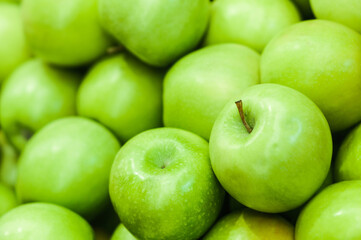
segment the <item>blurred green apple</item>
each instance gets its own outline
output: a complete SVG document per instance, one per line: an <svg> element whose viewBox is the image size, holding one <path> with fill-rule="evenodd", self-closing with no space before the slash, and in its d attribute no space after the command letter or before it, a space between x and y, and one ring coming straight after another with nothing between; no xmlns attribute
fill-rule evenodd
<svg viewBox="0 0 361 240"><path fill-rule="evenodd" d="M238 211L230 214L224 217L216 223L203 239L204 240L257 240L294 240L294 227L280 216L261 213L249 209L245 209L242 211Z"/></svg>
<svg viewBox="0 0 361 240"><path fill-rule="evenodd" d="M356 240L360 239L361 233L360 223L361 207L361 181L346 181L331 185L324 190L314 198L310 202L304 209L297 221L296 228L296 240L317 240L321 239L334 240Z"/></svg>
<svg viewBox="0 0 361 240"><path fill-rule="evenodd" d="M48 62L59 65L70 66L77 66L87 64L93 61L105 53L107 48L111 45L111 39L102 29L99 22L97 10L98 6L98 0L65 0L59 1L37 0L23 0L21 5L22 9L22 17L26 36L30 46L36 55Z"/></svg>
<svg viewBox="0 0 361 240"><path fill-rule="evenodd" d="M349 0L345 1L339 0L310 0L311 5L313 10L315 14L318 19L324 19L341 23L361 33L361 0Z"/></svg>
<svg viewBox="0 0 361 240"><path fill-rule="evenodd" d="M195 48L201 39L207 27L209 11L209 0L175 0L171 1L157 0L124 0L120 1L116 0L99 0L99 11L103 26L123 44L126 48L143 61L151 65L158 66L167 66Z"/></svg>
<svg viewBox="0 0 361 240"><path fill-rule="evenodd" d="M78 117L69 117L54 121L47 125L34 135L26 146L21 155L19 160L18 181L16 186L17 192L21 200L25 202L34 201L41 201L55 203L66 207L82 215L90 218L99 212L103 210L109 199L108 194L108 186L110 170L115 156L120 147L115 137L103 126L89 119Z"/></svg>
<svg viewBox="0 0 361 240"><path fill-rule="evenodd" d="M210 156L213 169L218 179L226 191L237 200L246 206L259 211L273 213L291 210L303 204L315 193L325 179L330 167L332 152L332 142L330 130L326 119L314 103L302 94L290 88L274 84L261 84L247 88L240 96L241 102L238 102L239 112L233 102L228 103L219 115L214 125L210 139Z"/></svg>
<svg viewBox="0 0 361 240"><path fill-rule="evenodd" d="M41 128L48 123L56 119L66 116L75 115L76 107L75 101L77 88L79 84L81 77L78 73L71 71L50 66L37 59L26 62L20 66L4 83L1 95L1 124L5 133L18 150L22 150L33 133Z"/></svg>
<svg viewBox="0 0 361 240"><path fill-rule="evenodd" d="M77 240L94 240L93 232L90 226L82 217L67 209L53 204L45 203L32 203L23 205L11 210L0 219L0 239L3 240Z"/></svg>
<svg viewBox="0 0 361 240"><path fill-rule="evenodd" d="M19 155L15 148L9 143L3 131L0 131L0 181L9 186L14 187L16 182L17 176L17 163L18 155Z"/></svg>
<svg viewBox="0 0 361 240"><path fill-rule="evenodd" d="M260 52L261 52L270 40L278 33L289 26L300 21L300 16L298 11L294 4L288 0L218 0L213 2L209 27L205 40L205 45L224 43L237 43L246 45Z"/></svg>
<svg viewBox="0 0 361 240"><path fill-rule="evenodd" d="M14 208L18 205L18 202L16 198L15 193L12 189L0 182L0 217L4 214L10 210ZM0 239L2 239L1 237Z"/></svg>
<svg viewBox="0 0 361 240"><path fill-rule="evenodd" d="M17 66L28 59L30 55L23 31L23 26L22 26L20 9L18 5L10 3L4 2L0 2L0 36L1 40L0 49L0 82L4 80Z"/></svg>
<svg viewBox="0 0 361 240"><path fill-rule="evenodd" d="M112 234L111 240L137 240L137 238L136 238L127 230L123 224L120 224L117 228L113 235Z"/></svg>
<svg viewBox="0 0 361 240"><path fill-rule="evenodd" d="M111 170L110 183L110 196L116 211L125 227L136 237L142 239L170 240L175 239L197 239L203 235L216 219L223 204L224 192L213 173L209 159L208 144L204 139L192 133L180 129L168 128L159 128L144 132L129 140L121 149L117 155Z"/></svg>
<svg viewBox="0 0 361 240"><path fill-rule="evenodd" d="M263 52L261 60L261 83L276 83L288 86L302 92L317 104L323 112L329 123L332 131L338 131L346 129L361 120L361 112L359 108L361 104L361 35L354 31L340 24L324 20L310 20L296 24L283 32L272 40Z"/></svg>
<svg viewBox="0 0 361 240"><path fill-rule="evenodd" d="M166 76L164 84L164 124L168 127L176 127L191 131L208 140L215 120L226 103L231 99L238 100L234 97L238 95L249 86L259 83L259 65L260 55L253 50L247 47L236 44L221 44L219 45L207 47L194 52L186 56L176 63L169 71Z"/></svg>
<svg viewBox="0 0 361 240"><path fill-rule="evenodd" d="M99 62L90 71L81 85L78 94L77 101L78 111L80 115L95 119L109 128L124 142L139 133L150 128L160 127L162 124L161 117L162 119L162 86L163 72L152 68L144 64L127 53L122 53Z"/></svg>

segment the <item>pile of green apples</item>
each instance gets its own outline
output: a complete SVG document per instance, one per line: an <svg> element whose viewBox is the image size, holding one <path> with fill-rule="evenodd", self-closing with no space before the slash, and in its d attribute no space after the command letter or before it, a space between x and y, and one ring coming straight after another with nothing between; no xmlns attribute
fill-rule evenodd
<svg viewBox="0 0 361 240"><path fill-rule="evenodd" d="M361 0L85 0L0 0L0 240L226 240L361 240Z"/></svg>

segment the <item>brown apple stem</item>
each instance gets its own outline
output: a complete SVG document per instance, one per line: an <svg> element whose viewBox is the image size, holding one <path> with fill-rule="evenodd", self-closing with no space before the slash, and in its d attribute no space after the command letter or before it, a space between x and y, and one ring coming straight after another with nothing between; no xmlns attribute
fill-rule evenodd
<svg viewBox="0 0 361 240"><path fill-rule="evenodd" d="M252 129L246 121L245 118L242 104L242 100L237 101L235 102L237 106L241 119L243 123L243 124L247 130L249 134L250 133L252 132Z"/></svg>

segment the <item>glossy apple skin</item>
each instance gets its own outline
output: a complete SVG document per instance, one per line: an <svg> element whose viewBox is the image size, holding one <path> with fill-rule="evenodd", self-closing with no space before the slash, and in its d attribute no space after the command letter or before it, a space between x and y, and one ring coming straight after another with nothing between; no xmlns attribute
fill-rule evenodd
<svg viewBox="0 0 361 240"><path fill-rule="evenodd" d="M7 186L0 182L0 217L10 210L14 208L18 205L18 201L17 200L14 192Z"/></svg>
<svg viewBox="0 0 361 240"><path fill-rule="evenodd" d="M227 240L240 240L247 239L251 240L255 239L260 240L294 240L294 227L280 216L261 213L249 209L245 209L242 211L236 211L224 217L216 223L203 239L206 240L218 240L222 239Z"/></svg>
<svg viewBox="0 0 361 240"><path fill-rule="evenodd" d="M120 224L117 228L115 232L113 234L111 238L111 240L137 240L137 238L132 235L125 227L123 224Z"/></svg>
<svg viewBox="0 0 361 240"><path fill-rule="evenodd" d="M299 206L309 199L322 184L330 168L332 152L332 141L329 126L324 116L314 103L302 94L290 88L275 84L261 84L247 88L238 98L243 101L243 109L248 123L254 130L249 134L242 122L236 106L233 102L228 103L217 118L212 131L210 141L210 156L213 169L218 179L226 191L238 201L246 206L259 211L272 213L288 211Z"/></svg>
<svg viewBox="0 0 361 240"><path fill-rule="evenodd" d="M332 0L310 0L311 5L316 17L319 19L324 19L340 23L345 25L361 33L361 0L350 0L346 1Z"/></svg>
<svg viewBox="0 0 361 240"><path fill-rule="evenodd" d="M136 237L143 239L171 240L176 239L197 239L204 234L216 219L223 203L224 192L213 173L209 159L208 144L204 139L192 133L180 129L168 128L160 128L146 131L129 140L121 149L117 155L112 168L110 179L110 196L116 211L125 227Z"/></svg>
<svg viewBox="0 0 361 240"><path fill-rule="evenodd" d="M1 38L0 51L0 82L4 80L17 66L28 59L30 55L23 31L23 28L21 20L21 15L19 6L13 3L0 2L0 34Z"/></svg>
<svg viewBox="0 0 361 240"><path fill-rule="evenodd" d="M30 46L36 55L48 62L59 65L68 66L76 66L88 64L104 54L106 50L112 43L110 37L104 32L99 23L97 11L97 0L65 0L59 1L37 0L23 0L21 5L23 22L26 36Z"/></svg>
<svg viewBox="0 0 361 240"><path fill-rule="evenodd" d="M4 83L1 95L1 123L3 130L17 149L22 150L27 142L30 135L52 121L59 118L76 114L76 92L82 75L72 71L49 66L38 59L34 59L27 62L20 66Z"/></svg>
<svg viewBox="0 0 361 240"><path fill-rule="evenodd" d="M181 57L195 48L201 39L206 29L208 21L210 4L208 0L176 0L172 1L154 0L124 0L120 1L116 0L99 0L99 8L100 18L104 27L120 42L131 52L143 61L151 65L160 67L169 65Z"/></svg>
<svg viewBox="0 0 361 240"><path fill-rule="evenodd" d="M335 163L335 175L336 181L357 180L361 180L361 158L360 154L361 150L361 124L359 124L349 133L342 143L337 155Z"/></svg>
<svg viewBox="0 0 361 240"><path fill-rule="evenodd" d="M77 100L78 113L83 116L95 119L106 126L114 132L123 143L137 134L148 129L162 126L162 89L163 71L155 69L146 65L127 53L122 53L99 62L93 67L84 80L81 85L78 93Z"/></svg>
<svg viewBox="0 0 361 240"><path fill-rule="evenodd" d="M115 156L120 147L115 137L103 126L89 119L78 117L68 117L54 121L47 125L34 135L26 146L20 157L18 173L18 181L16 187L17 192L21 200L25 202L34 201L40 201L49 202L61 205L70 209L86 217L90 218L102 210L109 200L108 193L109 173Z"/></svg>
<svg viewBox="0 0 361 240"><path fill-rule="evenodd" d="M360 220L361 208L360 200L361 196L361 181L356 180L352 181L346 181L334 184L328 187L311 200L301 213L296 225L296 240L314 240L318 239L337 240L341 239L354 240L360 239L361 233L361 224Z"/></svg>
<svg viewBox="0 0 361 240"><path fill-rule="evenodd" d="M246 45L260 52L261 52L270 40L279 32L293 24L300 21L300 15L293 3L287 0L275 0L271 1L265 0L217 0L212 3L211 15L209 27L205 40L205 44L207 45L223 43L236 43Z"/></svg>
<svg viewBox="0 0 361 240"><path fill-rule="evenodd" d="M47 203L32 203L28 204L22 205L10 211L0 219L0 239L5 240L22 240L26 239L47 240L51 239L54 240L68 240L72 239L83 240L94 240L93 233L90 225L85 220L75 213L63 207Z"/></svg>
<svg viewBox="0 0 361 240"><path fill-rule="evenodd" d="M195 133L208 140L215 120L226 103L231 99L236 100L236 96L246 88L252 85L259 83L259 65L260 55L253 50L247 47L236 44L221 44L200 49L186 56L180 60L170 69L165 78L163 99L164 105L164 111L163 116L165 126L181 128Z"/></svg>
<svg viewBox="0 0 361 240"><path fill-rule="evenodd" d="M291 87L301 92L313 100L320 108L326 117L333 132L343 130L351 126L361 120L361 111L358 110L361 103L361 35L354 31L340 24L324 20L309 20L294 25L273 39L266 48L263 53L261 59L261 83L276 83Z"/></svg>

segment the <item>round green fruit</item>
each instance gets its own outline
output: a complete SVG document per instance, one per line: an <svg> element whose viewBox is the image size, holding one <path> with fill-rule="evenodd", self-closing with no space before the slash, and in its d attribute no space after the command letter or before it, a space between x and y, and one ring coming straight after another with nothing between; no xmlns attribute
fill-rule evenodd
<svg viewBox="0 0 361 240"><path fill-rule="evenodd" d="M209 27L205 40L206 45L224 43L237 43L246 45L260 52L261 52L270 40L278 33L293 24L300 21L300 16L298 10L291 1L287 0L218 0L213 2Z"/></svg>
<svg viewBox="0 0 361 240"><path fill-rule="evenodd" d="M361 111L358 109L361 104L361 35L354 31L340 24L324 20L309 20L294 25L280 34L271 41L264 51L261 58L261 83L276 83L291 87L301 92L313 100L323 112L329 123L332 131L338 131L346 129L361 120Z"/></svg>
<svg viewBox="0 0 361 240"><path fill-rule="evenodd" d="M194 52L186 56L177 62L169 71L166 76L164 84L164 111L163 115L165 127L176 127L191 131L208 140L215 120L226 103L231 99L236 100L236 96L240 94L244 89L252 85L259 83L259 65L260 55L253 50L247 47L236 44L222 44L204 48Z"/></svg>
<svg viewBox="0 0 361 240"><path fill-rule="evenodd" d="M40 201L49 202L61 205L70 209L84 216L89 217L93 216L102 210L108 202L108 187L110 170L115 156L120 147L115 137L103 126L93 121L79 117L69 117L54 121L47 125L32 137L20 156L18 174L18 181L16 187L17 192L22 201L26 202L33 201Z"/></svg>
<svg viewBox="0 0 361 240"><path fill-rule="evenodd" d="M115 232L113 234L111 238L111 240L137 240L137 238L136 238L127 230L123 224L120 224L117 228Z"/></svg>
<svg viewBox="0 0 361 240"><path fill-rule="evenodd" d="M80 115L95 119L106 126L114 132L120 140L124 142L139 133L150 128L160 127L162 124L162 86L163 72L148 66L144 64L129 54L123 53L98 62L90 71L81 85L78 94L77 101L78 111Z"/></svg>
<svg viewBox="0 0 361 240"><path fill-rule="evenodd" d="M59 1L37 0L23 0L21 5L23 21L26 36L30 46L36 55L48 62L59 65L70 66L76 66L88 64L104 54L111 43L110 37L103 31L98 20L98 0L65 0Z"/></svg>
<svg viewBox="0 0 361 240"><path fill-rule="evenodd" d="M204 139L192 133L180 129L166 128L159 128L144 132L129 140L121 149L117 155L112 168L110 179L110 196L116 211L125 227L136 237L142 239L170 240L175 239L197 239L203 235L216 219L223 205L224 192L213 173L209 159L208 144Z"/></svg>
<svg viewBox="0 0 361 240"><path fill-rule="evenodd" d="M0 219L0 240L7 240L68 240L72 239L81 240L94 240L93 232L90 226L82 217L67 209L53 204L45 203L32 203L23 205L11 210Z"/></svg>
<svg viewBox="0 0 361 240"><path fill-rule="evenodd" d="M8 187L2 183L0 181L0 217L10 210L14 208L18 205L18 201L17 200L14 192Z"/></svg>
<svg viewBox="0 0 361 240"><path fill-rule="evenodd" d="M330 167L332 152L332 141L330 129L324 116L315 104L304 95L290 88L274 84L260 84L248 88L240 95L238 105L239 111L233 101L228 103L219 115L214 125L210 139L210 156L213 169L218 179L226 191L239 202L244 205L259 211L273 213L291 210L303 204L315 193L325 179Z"/></svg>

